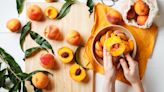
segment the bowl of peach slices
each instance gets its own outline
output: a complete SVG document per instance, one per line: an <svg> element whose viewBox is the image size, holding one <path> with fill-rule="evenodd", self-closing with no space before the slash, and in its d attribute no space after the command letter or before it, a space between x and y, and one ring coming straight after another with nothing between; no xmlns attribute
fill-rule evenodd
<svg viewBox="0 0 164 92"><path fill-rule="evenodd" d="M92 44L92 53L93 57L99 64L103 65L103 48L107 48L106 49L111 55L114 63L115 62L119 62L119 59L124 57L125 56L123 55L128 53L134 58L136 54L137 48L136 42L132 34L125 28L121 26L117 25L111 25L113 26L108 26L103 28L99 31L98 31L94 37Z"/></svg>

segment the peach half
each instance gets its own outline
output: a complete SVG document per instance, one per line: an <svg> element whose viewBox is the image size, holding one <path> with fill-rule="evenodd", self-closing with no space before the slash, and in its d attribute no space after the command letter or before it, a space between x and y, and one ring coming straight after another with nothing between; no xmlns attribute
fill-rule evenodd
<svg viewBox="0 0 164 92"><path fill-rule="evenodd" d="M56 18L58 14L58 10L54 7L52 6L48 6L45 10L45 14L48 18L53 19L55 19Z"/></svg>

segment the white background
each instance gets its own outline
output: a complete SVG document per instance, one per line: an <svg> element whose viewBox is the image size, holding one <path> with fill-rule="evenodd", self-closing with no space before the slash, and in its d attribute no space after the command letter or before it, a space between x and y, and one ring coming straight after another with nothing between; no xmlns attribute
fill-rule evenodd
<svg viewBox="0 0 164 92"><path fill-rule="evenodd" d="M156 43L155 46L154 52L148 63L146 72L144 77L142 81L145 89L145 92L164 92L164 51L164 0L158 0L158 3L160 11L160 15L156 21L159 27L159 30ZM16 8L16 0L4 0L0 2L0 47L4 48L7 52L11 54L21 66L21 67L24 71L24 63L22 59L23 57L23 53L20 48L19 44L19 40L20 34L16 33L11 33L6 27L6 23L8 19L12 18L19 18L21 21L23 26L26 23L25 18L25 8L24 11L19 17L18 16ZM133 88L122 83L118 81L116 83L116 92L134 92ZM96 77L96 88L95 86L96 92L102 92L102 88L104 79L102 75L97 74ZM44 0L25 0L28 2L34 1L35 2L44 2ZM6 90L0 89L0 92L7 92ZM81 0L83 1L85 0Z"/></svg>

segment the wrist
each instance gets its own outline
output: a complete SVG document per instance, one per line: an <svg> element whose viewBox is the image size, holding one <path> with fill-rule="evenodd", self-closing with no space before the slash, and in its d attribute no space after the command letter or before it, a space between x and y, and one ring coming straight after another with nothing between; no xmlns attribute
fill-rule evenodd
<svg viewBox="0 0 164 92"><path fill-rule="evenodd" d="M141 80L138 81L132 84L133 88L137 91L135 92L144 92L144 90Z"/></svg>

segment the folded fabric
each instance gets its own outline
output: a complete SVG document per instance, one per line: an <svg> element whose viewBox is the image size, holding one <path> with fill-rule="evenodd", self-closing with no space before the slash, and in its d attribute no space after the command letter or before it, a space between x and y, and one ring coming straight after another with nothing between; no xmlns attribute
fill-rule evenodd
<svg viewBox="0 0 164 92"><path fill-rule="evenodd" d="M150 28L146 29L142 29L124 24L123 26L129 30L131 32L135 39L137 44L137 54L135 60L138 61L139 65L139 74L141 79L143 78L146 68L147 62L153 51L154 46L156 39L156 37L158 32L158 28L154 23ZM91 44L94 36L96 32L97 32L102 28L106 26L113 25L107 20L106 16L107 12L112 8L100 3L99 3L95 6L94 19L94 24L91 33L91 35L88 40L85 47L85 55L87 60L91 63L94 70L99 73L103 74L104 72L103 66L94 60L91 51ZM117 80L119 80L125 83L129 84L129 83L125 78L123 74L123 70L121 69L117 71Z"/></svg>

